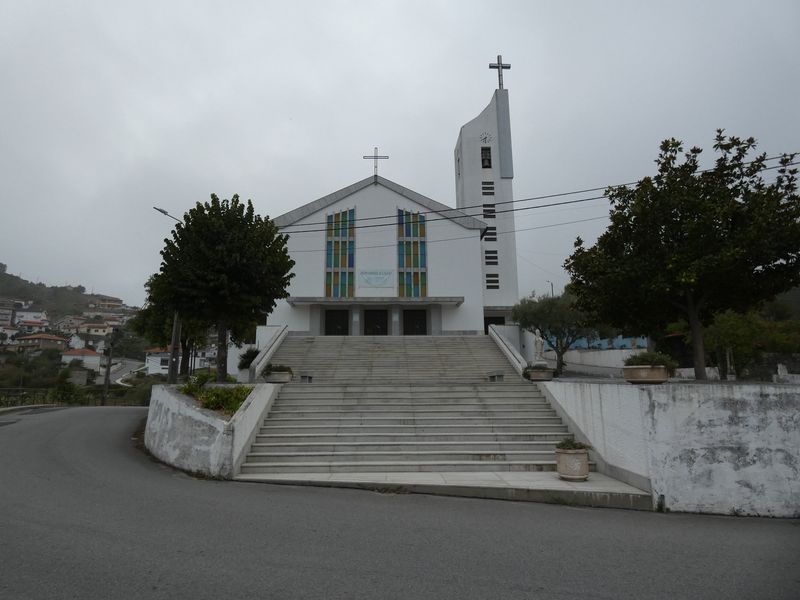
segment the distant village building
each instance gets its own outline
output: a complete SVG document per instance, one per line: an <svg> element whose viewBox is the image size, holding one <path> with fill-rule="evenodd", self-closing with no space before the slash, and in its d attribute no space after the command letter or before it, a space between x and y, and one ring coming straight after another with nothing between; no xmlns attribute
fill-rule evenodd
<svg viewBox="0 0 800 600"><path fill-rule="evenodd" d="M101 368L101 363L102 355L89 348L84 348L82 349L74 349L68 350L62 353L62 364L68 365L74 361L79 361L84 368L97 372L99 372Z"/></svg>
<svg viewBox="0 0 800 600"><path fill-rule="evenodd" d="M170 355L170 347L156 347L146 350L145 361L146 375L168 375ZM197 351L192 357L192 362L191 369L194 370L207 368L215 362L212 357L209 349L204 348ZM180 364L183 355L179 352L178 355L178 363ZM215 348L213 352L214 358L216 354Z"/></svg>
<svg viewBox="0 0 800 600"><path fill-rule="evenodd" d="M15 304L13 300L7 299L0 299L0 326L11 326L14 322Z"/></svg>
<svg viewBox="0 0 800 600"><path fill-rule="evenodd" d="M31 320L18 320L17 323L17 329L24 334L30 334L44 332L48 329L45 321Z"/></svg>
<svg viewBox="0 0 800 600"><path fill-rule="evenodd" d="M89 304L89 308L95 308L103 310L116 310L124 307L123 300L115 297L98 294L94 294Z"/></svg>
<svg viewBox="0 0 800 600"><path fill-rule="evenodd" d="M49 318L46 310L16 310L15 315L15 321L17 324L21 321L38 321L42 322L47 326L49 326Z"/></svg>
<svg viewBox="0 0 800 600"><path fill-rule="evenodd" d="M113 327L105 322L94 322L88 321L77 326L78 333L101 336L105 336L113 332Z"/></svg>
<svg viewBox="0 0 800 600"><path fill-rule="evenodd" d="M17 338L17 342L20 352L29 353L47 349L53 349L64 350L67 346L67 342L64 338L50 334L42 333L38 333L33 335L29 335Z"/></svg>

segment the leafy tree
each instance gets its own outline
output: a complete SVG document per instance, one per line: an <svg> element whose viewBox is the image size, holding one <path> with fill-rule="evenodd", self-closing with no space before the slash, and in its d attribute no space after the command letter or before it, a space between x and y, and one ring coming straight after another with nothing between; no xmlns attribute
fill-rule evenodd
<svg viewBox="0 0 800 600"><path fill-rule="evenodd" d="M155 282L157 290L150 298L169 310L177 310L182 317L189 317L201 323L215 323L218 337L217 381L225 381L227 373L227 348L229 335L238 344L254 324L263 321L275 306L275 300L289 296L286 289L292 276L290 272L294 264L287 252L285 235L280 235L277 228L269 218L256 215L251 201L240 203L238 195L222 200L212 193L210 202L199 203L185 214L183 222L177 224L161 253L163 261Z"/></svg>
<svg viewBox="0 0 800 600"><path fill-rule="evenodd" d="M686 317L691 332L695 378L706 379L703 325L709 323L715 314L731 309L743 312L800 283L800 198L797 193L796 169L790 169L794 155L782 156L774 183L766 184L762 175L768 169L764 153L748 161L757 144L753 138L728 137L719 129L714 146L719 155L712 170L699 170L700 148L692 148L679 160L683 144L672 138L661 143L657 175L640 180L634 187L609 188L606 193L611 203L610 225L592 248L586 248L578 237L574 252L565 262L579 306L591 314L618 327L640 329L656 335L667 323Z"/></svg>
<svg viewBox="0 0 800 600"><path fill-rule="evenodd" d="M732 355L736 378L741 378L745 369L760 357L763 350L769 343L769 333L766 322L754 311L743 314L730 310L715 315L713 323L704 330L704 340L710 348L717 352L720 371L727 378L727 363L726 356L728 352Z"/></svg>
<svg viewBox="0 0 800 600"><path fill-rule="evenodd" d="M524 298L512 308L512 319L518 323L520 327L534 333L538 330L542 336L555 351L557 360L556 373L561 375L564 365L564 355L569 349L572 344L582 338L592 338L598 336L597 329L586 325L586 314L577 308L574 296L567 293L557 296L544 296Z"/></svg>

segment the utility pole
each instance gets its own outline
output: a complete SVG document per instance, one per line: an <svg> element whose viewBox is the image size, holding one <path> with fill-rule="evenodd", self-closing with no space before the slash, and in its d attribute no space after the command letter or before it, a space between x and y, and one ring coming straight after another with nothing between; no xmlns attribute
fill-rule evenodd
<svg viewBox="0 0 800 600"><path fill-rule="evenodd" d="M173 384L177 383L178 367L178 349L180 346L180 341L181 325L177 309L174 313L170 350L170 355L168 371L168 383ZM166 216L182 224L182 221L169 213L164 209L154 206L153 209Z"/></svg>
<svg viewBox="0 0 800 600"><path fill-rule="evenodd" d="M101 399L101 406L106 406L109 392L110 380L110 369L112 360L113 352L113 343L109 343L108 347L104 353L106 356L106 364L105 375L104 388L103 393Z"/></svg>

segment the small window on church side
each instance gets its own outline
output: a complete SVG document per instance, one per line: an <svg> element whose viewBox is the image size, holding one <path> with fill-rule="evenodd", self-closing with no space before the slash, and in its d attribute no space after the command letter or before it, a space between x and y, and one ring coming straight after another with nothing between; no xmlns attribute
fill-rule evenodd
<svg viewBox="0 0 800 600"><path fill-rule="evenodd" d="M497 231L496 227L487 227L484 236L483 240L487 242L497 242Z"/></svg>
<svg viewBox="0 0 800 600"><path fill-rule="evenodd" d="M482 168L492 168L491 153L491 147L483 146L485 147L481 147L481 162Z"/></svg>
<svg viewBox="0 0 800 600"><path fill-rule="evenodd" d="M486 285L486 289L493 290L499 289L499 274L495 274L487 273L485 277Z"/></svg>
<svg viewBox="0 0 800 600"><path fill-rule="evenodd" d="M498 250L485 250L485 266L494 266L498 265Z"/></svg>
<svg viewBox="0 0 800 600"><path fill-rule="evenodd" d="M483 204L483 217L486 219L496 219L496 209L495 204Z"/></svg>

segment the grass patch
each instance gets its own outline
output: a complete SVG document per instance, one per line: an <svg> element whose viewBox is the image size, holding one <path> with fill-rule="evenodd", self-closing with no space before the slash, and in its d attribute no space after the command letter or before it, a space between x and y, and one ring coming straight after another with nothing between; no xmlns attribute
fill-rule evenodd
<svg viewBox="0 0 800 600"><path fill-rule="evenodd" d="M209 387L205 385L213 378L213 374L201 374L190 378L188 382L179 388L181 392L195 398L203 408L231 414L236 412L252 390L253 386L238 385L232 386L215 386Z"/></svg>

